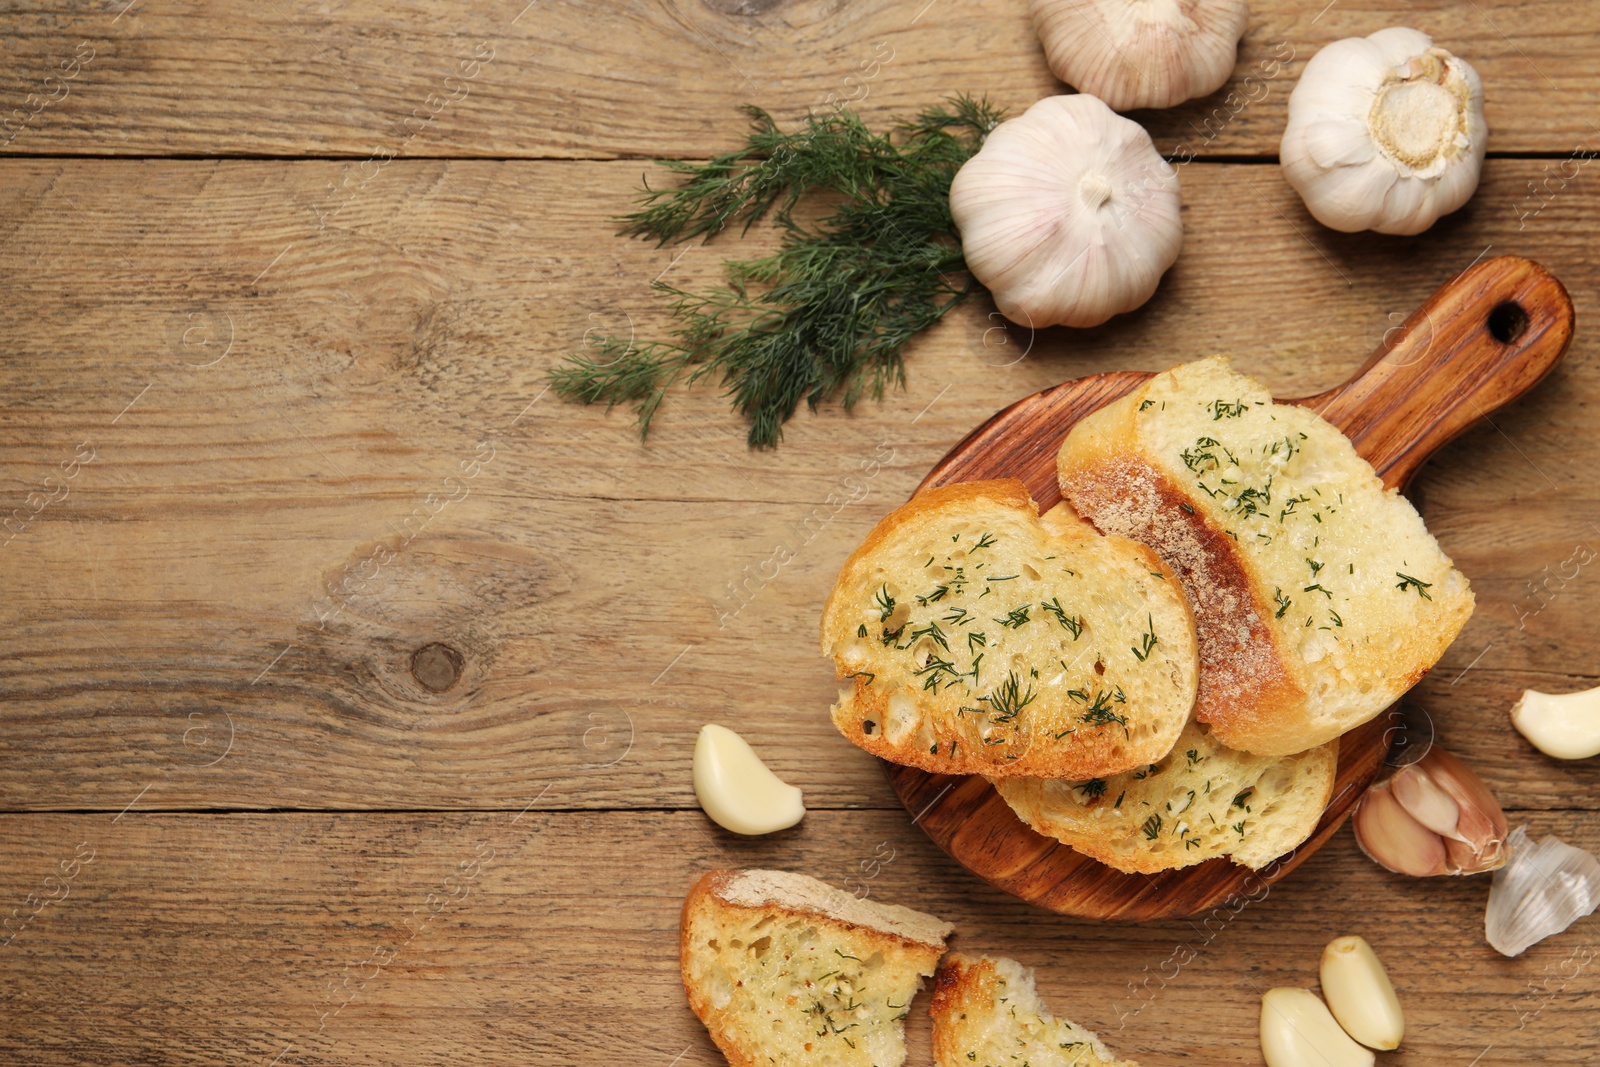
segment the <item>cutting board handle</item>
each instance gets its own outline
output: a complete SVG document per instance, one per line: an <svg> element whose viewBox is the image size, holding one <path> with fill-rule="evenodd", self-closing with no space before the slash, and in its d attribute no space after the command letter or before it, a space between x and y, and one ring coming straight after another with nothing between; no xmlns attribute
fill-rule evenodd
<svg viewBox="0 0 1600 1067"><path fill-rule="evenodd" d="M1363 368L1347 382L1327 392L1295 402L1312 408L1346 433L1388 486L1403 487L1435 450L1483 418L1526 393L1556 366L1570 343L1574 326L1574 307L1564 285L1537 264L1519 256L1501 256L1475 264L1441 287L1401 325L1391 330Z"/></svg>

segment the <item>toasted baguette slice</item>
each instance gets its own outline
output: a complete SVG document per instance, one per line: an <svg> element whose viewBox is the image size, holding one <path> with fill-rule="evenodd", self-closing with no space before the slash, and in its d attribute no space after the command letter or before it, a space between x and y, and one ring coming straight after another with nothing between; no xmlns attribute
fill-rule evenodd
<svg viewBox="0 0 1600 1067"><path fill-rule="evenodd" d="M1100 530L1137 539L1153 547L1179 574L1198 614L1201 666L1196 714L1228 748L1282 756L1318 746L1370 719L1414 685L1440 657L1473 612L1473 594L1406 499L1383 484L1342 433L1306 407L1275 404L1262 384L1233 371L1223 356L1175 367L1076 424L1057 457L1063 496Z"/></svg>
<svg viewBox="0 0 1600 1067"><path fill-rule="evenodd" d="M1209 727L1191 721L1169 755L1137 771L1082 782L1036 779L998 779L993 784L1019 817L1039 833L1056 838L1081 853L1126 873L1152 873L1189 866L1223 855L1256 870L1304 842L1314 830L1331 795L1337 766L1338 741L1285 757L1257 756L1220 746Z"/></svg>
<svg viewBox="0 0 1600 1067"><path fill-rule="evenodd" d="M1134 1061L1119 1060L1092 1032L1072 1022L1048 1015L1035 990L1033 975L1014 960L971 957L952 952L938 970L930 1012L933 1018L933 1047L935 1067L1138 1067Z"/></svg>
<svg viewBox="0 0 1600 1067"><path fill-rule="evenodd" d="M690 1006L733 1067L768 1067L772 1063L843 1067L900 1067L905 1058L903 1021L924 977L932 974L953 927L929 915L902 907L871 902L800 874L767 870L714 870L699 878L682 907L681 970Z"/></svg>
<svg viewBox="0 0 1600 1067"><path fill-rule="evenodd" d="M1122 771L1158 759L1170 749L1191 711L1198 667L1192 615L1177 580L1151 550L1125 539L1103 537L1065 508L1043 521L1022 483L1009 480L959 484L926 491L888 515L845 563L822 615L822 647L851 684L832 711L834 724L857 746L891 761L941 773L1085 778Z"/></svg>

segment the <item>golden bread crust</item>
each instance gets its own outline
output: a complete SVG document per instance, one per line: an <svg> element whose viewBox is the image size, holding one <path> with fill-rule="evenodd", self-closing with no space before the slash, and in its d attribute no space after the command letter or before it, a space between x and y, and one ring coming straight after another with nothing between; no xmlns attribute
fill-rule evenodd
<svg viewBox="0 0 1600 1067"><path fill-rule="evenodd" d="M853 744L885 759L937 773L1048 777L1090 777L1140 766L1167 753L1190 713L1198 669L1193 614L1174 573L1151 549L1122 537L1104 537L1066 508L1042 520L1021 482L1009 480L950 485L923 492L884 518L846 562L823 611L822 646L849 687L832 710L833 722Z"/></svg>
<svg viewBox="0 0 1600 1067"><path fill-rule="evenodd" d="M1165 371L1076 424L1059 450L1058 469L1063 496L1102 532L1122 534L1150 545L1176 570L1195 609L1202 661L1195 713L1230 748L1265 755L1289 755L1327 742L1373 717L1426 674L1471 616L1472 592L1407 500L1385 487L1343 434L1308 409L1275 403L1261 384L1235 372L1221 356Z"/></svg>

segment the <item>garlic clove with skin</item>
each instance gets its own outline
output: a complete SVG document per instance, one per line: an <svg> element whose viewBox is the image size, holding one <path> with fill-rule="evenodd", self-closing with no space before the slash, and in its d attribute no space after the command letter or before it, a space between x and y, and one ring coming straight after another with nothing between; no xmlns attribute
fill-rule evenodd
<svg viewBox="0 0 1600 1067"><path fill-rule="evenodd" d="M1437 784L1425 770L1414 765L1404 774L1396 774L1390 783L1396 801L1420 824L1437 835L1447 838L1455 837L1461 813L1456 801Z"/></svg>
<svg viewBox="0 0 1600 1067"><path fill-rule="evenodd" d="M1350 38L1328 45L1311 58L1289 100L1289 119L1279 150L1284 174L1320 223L1344 232L1371 230L1388 234L1418 234L1467 201L1476 189L1487 140L1481 79L1469 64L1437 46L1422 32L1394 26L1363 38Z"/></svg>
<svg viewBox="0 0 1600 1067"><path fill-rule="evenodd" d="M1153 294L1163 273L1175 260L1182 242L1178 178L1141 126L1118 115L1095 97L1080 94L1042 99L1021 116L1001 123L952 179L950 209L961 236L963 256L972 275L988 289L1001 313L1019 325L1091 327L1142 305Z"/></svg>
<svg viewBox="0 0 1600 1067"><path fill-rule="evenodd" d="M1584 759L1600 754L1600 687L1585 691L1556 695L1526 689L1511 711L1512 724L1528 741L1545 754L1562 759Z"/></svg>
<svg viewBox="0 0 1600 1067"><path fill-rule="evenodd" d="M1031 13L1052 72L1065 83L1105 101L1114 111L1169 107L1189 99L1208 95L1222 86L1235 69L1238 42L1246 29L1248 14L1246 0L1030 0Z"/></svg>
<svg viewBox="0 0 1600 1067"><path fill-rule="evenodd" d="M1457 806L1458 816L1454 832L1444 833L1449 864L1463 873L1476 873L1499 869L1506 861L1505 842L1508 835L1507 821L1499 804L1487 787L1465 764L1444 749L1435 747L1419 763L1433 784L1450 796Z"/></svg>
<svg viewBox="0 0 1600 1067"><path fill-rule="evenodd" d="M1357 843L1365 855L1387 870L1416 877L1425 877L1443 873L1448 860L1443 839L1414 819L1394 797L1390 782L1386 781L1374 785L1363 798L1352 820Z"/></svg>
<svg viewBox="0 0 1600 1067"><path fill-rule="evenodd" d="M1479 778L1457 758L1434 745L1421 760L1400 769L1394 776L1369 788L1352 819L1357 842L1367 856L1390 871L1419 877L1481 873L1498 869L1506 862L1507 823L1499 804Z"/></svg>

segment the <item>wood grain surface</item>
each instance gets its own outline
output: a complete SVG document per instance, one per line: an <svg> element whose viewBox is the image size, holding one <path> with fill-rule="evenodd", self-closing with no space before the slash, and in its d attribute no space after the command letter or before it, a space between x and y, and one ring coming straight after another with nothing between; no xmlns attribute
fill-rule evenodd
<svg viewBox="0 0 1600 1067"><path fill-rule="evenodd" d="M1594 148L1596 14L1582 3L1256 4L1233 88L1246 94L1138 116L1182 164L1186 247L1149 306L1092 331L1008 331L987 304L966 305L912 347L905 391L796 417L778 451L753 454L715 387L673 394L642 445L626 412L570 407L543 393L545 370L605 332L658 337L666 319L648 282L708 283L722 260L773 240L661 249L613 236L653 156L702 157L738 141L738 103L763 103L788 122L835 96L878 122L965 89L1018 109L1053 90L1019 1L696 0L491 5L117 0L97 6L11 4L0 16L0 100L11 110L0 161L0 879L0 1062L26 1064L718 1064L675 983L675 909L695 874L714 864L784 866L946 916L966 949L1012 955L1035 967L1052 1003L1146 1064L1255 1064L1256 987L1311 983L1326 939L1361 932L1386 956L1414 1025L1398 1064L1587 1063L1600 1039L1594 919L1512 961L1482 945L1483 879L1407 882L1371 867L1343 832L1261 902L1230 918L1120 927L1058 917L1010 899L959 869L914 827L873 761L836 736L824 714L836 688L814 638L821 603L844 556L967 433L1006 404L1064 380L1226 352L1280 396L1311 396L1342 380L1432 291L1478 258L1513 252L1542 262L1572 290L1580 327L1565 364L1517 405L1449 443L1413 482L1412 497L1478 593L1478 614L1415 698L1434 734L1479 771L1520 823L1600 850L1600 765L1545 759L1510 731L1505 712L1525 686L1560 691L1600 684L1594 613L1600 544L1600 350L1585 329L1600 300ZM1487 84L1492 157L1469 205L1413 239L1329 233L1310 219L1272 161L1289 87L1318 44L1392 24L1416 24L1476 63ZM738 728L813 809L796 830L756 842L725 835L696 811L687 768L696 730L706 720ZM928 1063L919 1001L910 1063Z"/></svg>
<svg viewBox="0 0 1600 1067"><path fill-rule="evenodd" d="M1484 945L1476 922L1487 887L1482 879L1407 880L1372 867L1344 834L1289 878L1244 906L1182 921L1111 925L1049 915L1001 893L958 868L897 811L813 811L799 827L767 839L735 839L709 829L699 812L506 813L129 814L45 815L4 823L1 885L11 898L41 892L38 875L79 850L90 859L8 946L0 987L12 1062L331 1065L644 1063L723 1064L684 1001L673 944L683 892L701 871L719 865L796 867L886 902L912 902L956 924L953 948L1012 956L1038 968L1046 1001L1142 1064L1255 1063L1259 990L1315 983L1318 957L1331 928L1365 936L1384 957L1408 1014L1407 1050L1392 1062L1465 1065L1492 1046L1479 1062L1590 1064L1599 997L1588 962L1600 949L1591 926L1508 961ZM1600 823L1594 814L1545 813L1533 818L1533 831L1596 842ZM925 993L909 1016L910 1064L929 1064Z"/></svg>
<svg viewBox="0 0 1600 1067"><path fill-rule="evenodd" d="M533 158L701 157L732 146L744 103L759 103L787 122L842 102L879 121L917 111L946 93L985 96L1015 112L1062 87L1046 68L1024 0L630 0L512 0L489 4L406 5L389 0L310 4L276 0L248 9L202 0L107 0L66 10L45 0L21 0L7 7L7 107L22 110L0 136L13 152L100 155L335 155L365 158L381 148L406 156ZM1593 7L1550 0L1474 0L1468 3L1262 0L1254 4L1232 81L1213 95L1169 110L1136 112L1164 152L1209 158L1276 154L1291 88L1310 56L1332 41L1394 25L1412 25L1473 64L1484 79L1491 151L1565 154L1600 149L1593 98L1600 92L1600 37Z"/></svg>

